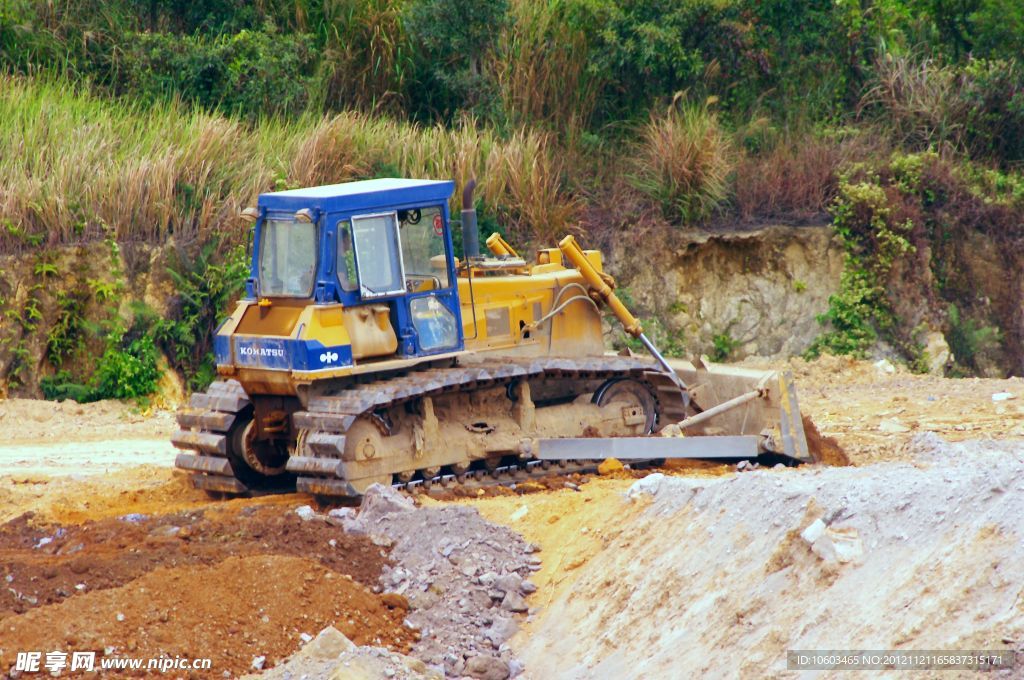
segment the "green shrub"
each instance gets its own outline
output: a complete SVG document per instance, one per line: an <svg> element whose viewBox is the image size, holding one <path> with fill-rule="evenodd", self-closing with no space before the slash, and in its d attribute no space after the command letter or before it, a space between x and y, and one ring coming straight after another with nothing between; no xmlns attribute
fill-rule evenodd
<svg viewBox="0 0 1024 680"><path fill-rule="evenodd" d="M494 51L497 39L508 22L509 0L412 0L405 13L406 31L415 44L413 56L417 71L417 85L410 95L410 104L415 115L425 119L435 119L438 115L449 120L459 111L489 112L495 99L493 84L485 75L485 65Z"/></svg>
<svg viewBox="0 0 1024 680"><path fill-rule="evenodd" d="M108 346L97 362L91 377L84 383L76 382L69 370L61 370L52 376L41 378L40 387L46 399L60 400L69 399L84 403L106 399L131 399L142 402L157 389L161 373L158 364L158 352L151 336L142 335L128 341L126 336L114 336L108 338Z"/></svg>
<svg viewBox="0 0 1024 680"><path fill-rule="evenodd" d="M710 357L712 361L718 362L722 362L727 360L741 343L741 342L733 338L728 331L724 331L713 336L712 341L713 349Z"/></svg>
<svg viewBox="0 0 1024 680"><path fill-rule="evenodd" d="M1017 60L1007 61L970 60L963 69L961 90L959 94L962 101L964 141L974 157L991 159L1004 164L1024 162L1024 68Z"/></svg>
<svg viewBox="0 0 1024 680"><path fill-rule="evenodd" d="M888 314L883 290L878 286L873 275L859 266L855 258L847 256L840 282L839 292L829 297L829 310L817 317L818 323L828 326L828 330L817 337L805 353L806 358L815 358L824 353L865 358L879 338L875 326L878 319Z"/></svg>
<svg viewBox="0 0 1024 680"><path fill-rule="evenodd" d="M86 298L82 293L77 292L67 293L60 290L57 294L57 318L47 334L46 347L46 356L51 365L61 367L64 361L83 346L85 337L85 314Z"/></svg>
<svg viewBox="0 0 1024 680"><path fill-rule="evenodd" d="M189 258L183 251L178 251L176 261L167 270L175 285L175 297L169 319L156 319L151 312L142 314L144 324L152 326L154 336L168 353L172 366L184 375L191 389L204 389L216 376L212 349L215 330L227 315L229 305L236 300L249 274L249 262L245 249L238 245L223 255L218 252L219 243L215 240L203 247L195 257Z"/></svg>
<svg viewBox="0 0 1024 680"><path fill-rule="evenodd" d="M226 35L211 39L201 36L178 36L166 33L142 33L131 36L124 59L123 82L119 84L119 91L155 101L176 96L209 109L217 109L250 117L262 117L303 111L306 107L314 54L311 36L258 32L245 30L233 35Z"/></svg>
<svg viewBox="0 0 1024 680"><path fill-rule="evenodd" d="M111 399L137 399L145 397L156 391L160 376L158 365L158 353L152 337L142 336L128 342L123 348L109 347L99 360L91 381L90 400Z"/></svg>
<svg viewBox="0 0 1024 680"><path fill-rule="evenodd" d="M1002 341L1002 333L998 327L981 325L974 320L962 315L957 305L951 303L948 308L949 330L946 334L946 338L956 363L968 369L975 371L979 369L978 360L979 356L997 349Z"/></svg>
<svg viewBox="0 0 1024 680"><path fill-rule="evenodd" d="M829 297L829 309L816 320L829 329L813 341L806 354L812 358L825 351L834 354L866 357L881 334L901 346L909 347L908 343L893 335L896 329L886 290L890 271L897 260L916 250L910 239L913 221L902 219L891 203L887 188L876 172L861 165L856 165L841 175L837 196L832 205L833 227L843 244L846 254L838 293ZM895 156L890 161L891 173L885 183L916 192L924 159Z"/></svg>

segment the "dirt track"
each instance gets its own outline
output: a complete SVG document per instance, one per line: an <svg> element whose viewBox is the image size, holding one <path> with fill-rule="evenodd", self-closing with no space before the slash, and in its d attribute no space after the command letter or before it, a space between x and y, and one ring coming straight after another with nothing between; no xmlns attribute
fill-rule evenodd
<svg viewBox="0 0 1024 680"><path fill-rule="evenodd" d="M881 371L868 363L825 358L812 364L793 361L803 406L826 435L836 436L850 455L854 468L770 470L738 474L730 467L693 462L665 472L672 483L624 500L638 474L596 479L573 491L552 483L498 494L424 501L425 505L469 504L493 522L507 525L541 548L527 623L511 643L526 665L525 678L672 677L682 647L691 666L713 651L745 659L732 665L703 667L711 677L790 677L778 661L793 646L940 648L1019 648L1024 640L1024 557L1017 523L1024 493L1015 470L1024 463L1024 380L947 380ZM142 415L120 405L64 406L0 401L0 522L0 572L8 587L0 597L0 666L7 667L16 651L38 648L94 649L118 654L212 656L215 671L202 677L242 674L261 655L270 668L330 624L359 644L378 644L405 653L415 640L402 605L375 592L390 549L323 523L299 521L293 510L311 500L298 495L211 502L170 467L174 452L163 443L174 425L168 414ZM862 554L850 562L828 563L798 536L817 516L825 516L835 532L856 532ZM892 564L903 564L902 576L894 579Z"/></svg>

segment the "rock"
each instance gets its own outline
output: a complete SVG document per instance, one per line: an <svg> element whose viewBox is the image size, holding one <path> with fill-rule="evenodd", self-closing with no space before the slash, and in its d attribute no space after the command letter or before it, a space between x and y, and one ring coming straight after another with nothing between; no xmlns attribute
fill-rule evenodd
<svg viewBox="0 0 1024 680"><path fill-rule="evenodd" d="M409 600L404 595L393 592L386 592L381 597L381 602L390 608L408 610L410 606Z"/></svg>
<svg viewBox="0 0 1024 680"><path fill-rule="evenodd" d="M564 488L565 488L576 491L579 491L579 487L577 484L570 482L566 482L563 484Z"/></svg>
<svg viewBox="0 0 1024 680"><path fill-rule="evenodd" d="M874 363L874 367L881 373L890 374L894 374L896 369L893 364L886 359L881 359Z"/></svg>
<svg viewBox="0 0 1024 680"><path fill-rule="evenodd" d="M300 635L300 639L303 644L306 644L313 640L313 636L307 633L301 633Z"/></svg>
<svg viewBox="0 0 1024 680"><path fill-rule="evenodd" d="M886 418L879 423L878 430L887 433L902 433L910 431L912 429L895 418Z"/></svg>
<svg viewBox="0 0 1024 680"><path fill-rule="evenodd" d="M524 504L510 515L509 519L514 522L523 519L527 515L528 511L528 506Z"/></svg>
<svg viewBox="0 0 1024 680"><path fill-rule="evenodd" d="M466 662L465 669L466 674L479 680L506 680L510 674L509 665L500 658L480 655L469 658Z"/></svg>
<svg viewBox="0 0 1024 680"><path fill-rule="evenodd" d="M253 658L251 664L251 668L258 671L263 669L266 661L266 656L261 655Z"/></svg>
<svg viewBox="0 0 1024 680"><path fill-rule="evenodd" d="M656 497L666 476L662 473L654 473L638 480L631 485L626 493L627 498L634 499L645 495L654 496Z"/></svg>
<svg viewBox="0 0 1024 680"><path fill-rule="evenodd" d="M354 521L357 514L355 508L346 507L344 508L335 508L330 510L327 514L327 522L336 526L344 526L346 522Z"/></svg>
<svg viewBox="0 0 1024 680"><path fill-rule="evenodd" d="M518 659L513 659L508 662L510 678L516 678L524 672L525 668L524 664Z"/></svg>
<svg viewBox="0 0 1024 680"><path fill-rule="evenodd" d="M360 522L367 524L371 524L383 517L395 513L411 512L415 510L415 505L413 501L390 486L379 484L374 484L366 489L357 516Z"/></svg>
<svg viewBox="0 0 1024 680"><path fill-rule="evenodd" d="M684 436L682 431L678 424L672 423L662 428L659 434L663 437L680 437Z"/></svg>
<svg viewBox="0 0 1024 680"><path fill-rule="evenodd" d="M521 613L528 611L528 607L523 597L518 592L512 591L507 592L502 600L501 606L504 610Z"/></svg>
<svg viewBox="0 0 1024 680"><path fill-rule="evenodd" d="M923 350L926 354L928 361L928 373L932 375L943 376L947 365L949 365L951 358L951 353L950 348L943 334L939 332L933 331L927 334L924 339L924 346Z"/></svg>
<svg viewBox="0 0 1024 680"><path fill-rule="evenodd" d="M834 563L838 562L837 555L833 541L828 533L822 533L811 545L811 551L821 559L827 563Z"/></svg>
<svg viewBox="0 0 1024 680"><path fill-rule="evenodd" d="M510 617L496 616L484 634L486 638L496 650L498 648L515 634L518 626L515 620Z"/></svg>
<svg viewBox="0 0 1024 680"><path fill-rule="evenodd" d="M616 458L607 458L598 465L598 473L601 475L609 475L623 470L624 468L623 464Z"/></svg>
<svg viewBox="0 0 1024 680"><path fill-rule="evenodd" d="M992 401L995 402L1010 400L1015 398L1015 394L1008 392L999 392L997 393L993 393L991 396Z"/></svg>
<svg viewBox="0 0 1024 680"><path fill-rule="evenodd" d="M382 547L392 547L393 542L390 538L385 535L381 534L370 534L369 537L373 544Z"/></svg>
<svg viewBox="0 0 1024 680"><path fill-rule="evenodd" d="M414 610L422 610L429 609L438 603L439 596L430 590L421 592L412 592L408 594L408 599L409 609Z"/></svg>
<svg viewBox="0 0 1024 680"><path fill-rule="evenodd" d="M355 644L336 628L329 626L321 631L316 637L303 648L302 653L306 658L323 659L334 659L346 652L351 652L357 648Z"/></svg>
<svg viewBox="0 0 1024 680"><path fill-rule="evenodd" d="M494 587L504 592L518 592L522 586L523 580L517 573L509 573L501 576L494 581Z"/></svg>
<svg viewBox="0 0 1024 680"><path fill-rule="evenodd" d="M811 536L815 536L814 541L808 541L811 545L811 551L826 563L847 563L855 560L862 556L863 552L862 543L856 530L851 528L838 529L826 526L819 518L800 535L806 540ZM821 529L816 528L820 523ZM815 530L811 531L813 526Z"/></svg>
<svg viewBox="0 0 1024 680"><path fill-rule="evenodd" d="M537 591L537 586L529 580L523 580L520 585L520 592L525 595L531 594Z"/></svg>
<svg viewBox="0 0 1024 680"><path fill-rule="evenodd" d="M826 531L827 527L822 519L817 519L813 522L801 532L801 538L810 545L814 544Z"/></svg>
<svg viewBox="0 0 1024 680"><path fill-rule="evenodd" d="M863 554L863 549L862 542L857 531L852 528L845 528L841 529L829 528L828 534L832 542L836 558L841 563L847 563L859 559Z"/></svg>
<svg viewBox="0 0 1024 680"><path fill-rule="evenodd" d="M309 505L305 505L299 507L295 509L295 514L299 516L303 521L308 521L313 519L317 514L313 508Z"/></svg>

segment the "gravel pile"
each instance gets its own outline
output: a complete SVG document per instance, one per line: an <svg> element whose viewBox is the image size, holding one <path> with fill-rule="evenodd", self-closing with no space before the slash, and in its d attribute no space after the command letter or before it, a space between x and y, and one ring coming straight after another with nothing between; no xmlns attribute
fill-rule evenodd
<svg viewBox="0 0 1024 680"><path fill-rule="evenodd" d="M537 589L527 578L542 564L535 548L510 529L485 521L474 508L459 506L417 508L411 500L388 487L376 486L369 488L358 511L348 508L332 510L327 519L351 533L368 535L376 543L390 548L395 567L385 567L380 580L385 597L401 598L408 606L407 624L420 630L421 638L410 654L443 672L446 677L469 677L487 680L502 680L522 673L522 666L506 643L518 628L517 617L529 611L526 597Z"/></svg>

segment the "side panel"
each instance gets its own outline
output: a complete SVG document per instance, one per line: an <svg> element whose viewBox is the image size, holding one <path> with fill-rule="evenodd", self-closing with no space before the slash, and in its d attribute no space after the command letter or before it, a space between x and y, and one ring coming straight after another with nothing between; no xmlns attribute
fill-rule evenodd
<svg viewBox="0 0 1024 680"><path fill-rule="evenodd" d="M532 356L599 356L605 352L600 315L585 294L582 277L574 270L560 270L529 275L479 276L459 279L459 295L462 308L462 322L468 350ZM562 308L549 319L540 321L556 307Z"/></svg>

